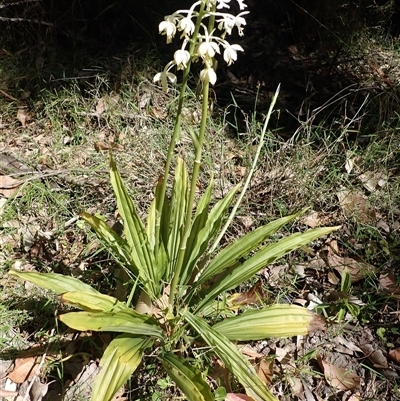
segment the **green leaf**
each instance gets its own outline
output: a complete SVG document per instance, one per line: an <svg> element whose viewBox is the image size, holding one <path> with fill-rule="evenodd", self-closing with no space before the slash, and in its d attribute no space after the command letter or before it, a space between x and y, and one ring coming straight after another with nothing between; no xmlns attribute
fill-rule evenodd
<svg viewBox="0 0 400 401"><path fill-rule="evenodd" d="M215 205L209 213L206 222L204 226L197 235L196 241L194 241L191 248L187 247L186 249L187 257L187 261L184 265L186 274L182 274L180 280L180 285L186 285L198 260L205 252L210 241L219 229L221 225L222 220L225 216L227 210L232 204L234 197L240 186L240 184L231 189L228 194Z"/></svg>
<svg viewBox="0 0 400 401"><path fill-rule="evenodd" d="M339 226L335 227L320 228L307 231L303 233L297 233L265 247L260 250L254 255L241 264L236 265L232 268L225 270L218 279L206 292L203 298L196 307L196 314L210 302L212 302L216 296L223 292L234 288L252 277L264 267L290 252L301 247L306 244L339 228Z"/></svg>
<svg viewBox="0 0 400 401"><path fill-rule="evenodd" d="M167 251L169 259L169 265L166 274L166 280L169 281L175 269L175 265L177 261L181 240L187 207L188 199L188 175L183 158L178 158L176 167L173 187L171 196L170 205L169 221L168 226L170 229L168 236L168 242Z"/></svg>
<svg viewBox="0 0 400 401"><path fill-rule="evenodd" d="M243 313L242 315L228 318L214 325L212 328L219 333L225 336L230 340L245 341L259 340L271 337L287 337L297 335L307 335L311 330L315 330L314 317L312 313L305 308L294 305L274 305L258 310L250 310Z"/></svg>
<svg viewBox="0 0 400 401"><path fill-rule="evenodd" d="M232 266L241 258L247 255L256 248L270 236L279 231L282 227L302 214L303 210L301 212L275 220L264 226L260 227L236 240L225 248L218 254L214 257L205 270L194 285L198 286L204 283L213 277L224 271L227 268Z"/></svg>
<svg viewBox="0 0 400 401"><path fill-rule="evenodd" d="M142 284L146 289L148 294L157 299L160 295L160 286L159 286L161 275L157 268L155 261L147 235L146 230L135 209L134 204L127 191L123 183L112 156L110 159L110 171L111 183L113 187L117 202L118 209L124 224L124 233L127 241L130 247L130 256L134 264L138 269Z"/></svg>
<svg viewBox="0 0 400 401"><path fill-rule="evenodd" d="M91 330L96 331L102 331L121 332L139 335L144 335L152 337L162 338L163 333L157 321L153 318L149 316L140 314L131 309L128 309L115 312L100 312L94 311L76 312L72 312L61 315L59 319L68 326L76 330L83 331Z"/></svg>
<svg viewBox="0 0 400 401"><path fill-rule="evenodd" d="M193 223L191 228L191 232L186 245L190 248L194 246L199 232L203 228L207 221L209 213L209 207L212 195L213 185L214 187L214 181L212 177L210 182L204 193L199 200L197 204L196 210Z"/></svg>
<svg viewBox="0 0 400 401"><path fill-rule="evenodd" d="M91 401L108 401L112 400L117 391L123 386L141 362L144 350L152 346L153 340L138 338L128 334L122 334L114 339L107 347L100 361L100 365L101 369L93 384L93 388L91 397Z"/></svg>
<svg viewBox="0 0 400 401"><path fill-rule="evenodd" d="M121 310L128 309L128 306L124 303L119 301L115 298L110 296L99 293L95 294L86 292L78 291L68 292L61 294L60 301L69 305L74 306L80 309L87 311L101 311L105 312L110 311L116 312Z"/></svg>
<svg viewBox="0 0 400 401"><path fill-rule="evenodd" d="M191 365L186 361L170 353L164 353L161 358L163 366L169 375L186 396L189 401L214 401L214 398L208 385L203 378L200 371Z"/></svg>
<svg viewBox="0 0 400 401"><path fill-rule="evenodd" d="M271 393L259 377L252 366L231 341L208 325L203 319L195 316L186 310L183 314L184 318L211 348L214 353L220 358L228 369L233 373L243 386L247 394L252 397L257 401L278 401Z"/></svg>
<svg viewBox="0 0 400 401"><path fill-rule="evenodd" d="M155 235L156 231L157 213L156 206L157 200L154 198L150 206L148 214L147 219L146 231L150 249L154 254L155 246Z"/></svg>
<svg viewBox="0 0 400 401"><path fill-rule="evenodd" d="M33 283L42 288L54 291L58 295L59 295L65 292L75 291L79 291L87 293L96 294L101 294L90 286L84 283L78 279L73 277L61 275L62 274L51 273L23 272L12 270L8 274L11 276L16 276L22 279Z"/></svg>
<svg viewBox="0 0 400 401"><path fill-rule="evenodd" d="M109 249L108 250L114 254L117 260L119 260L122 265L132 271L136 275L138 275L138 268L133 262L131 257L128 243L122 238L113 230L108 226L106 222L93 215L83 212L80 217L89 224L93 229L101 240L105 242Z"/></svg>

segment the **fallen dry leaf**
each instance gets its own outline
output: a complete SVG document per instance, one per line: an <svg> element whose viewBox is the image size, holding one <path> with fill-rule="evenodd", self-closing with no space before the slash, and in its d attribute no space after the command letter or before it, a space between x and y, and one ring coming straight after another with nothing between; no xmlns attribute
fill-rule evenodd
<svg viewBox="0 0 400 401"><path fill-rule="evenodd" d="M28 112L26 108L19 108L17 112L17 118L20 122L23 127L26 127L29 122L32 118L32 115Z"/></svg>
<svg viewBox="0 0 400 401"><path fill-rule="evenodd" d="M98 141L94 143L94 147L97 152L98 152L101 150L116 150L120 151L124 150L124 147L121 145L116 143L110 142L107 143L102 141Z"/></svg>
<svg viewBox="0 0 400 401"><path fill-rule="evenodd" d="M332 221L336 219L336 214L325 214L321 212L317 212L315 211L310 213L302 218L302 222L308 226L312 228L333 224Z"/></svg>
<svg viewBox="0 0 400 401"><path fill-rule="evenodd" d="M355 191L343 190L336 194L343 212L347 218L354 218L358 222L366 224L370 224L375 223L376 219L376 214L374 209L368 204L367 199L364 195L360 193Z"/></svg>
<svg viewBox="0 0 400 401"><path fill-rule="evenodd" d="M218 380L221 384L226 389L227 393L231 392L232 388L230 378L230 373L229 369L225 366L221 360L217 359L216 359L211 372L210 371L209 376L215 380ZM228 399L227 397L226 400Z"/></svg>
<svg viewBox="0 0 400 401"><path fill-rule="evenodd" d="M317 360L319 365L323 371L325 378L329 385L339 390L344 390L344 391L356 389L360 387L360 377L357 375L345 369L338 367L327 362L321 354L317 355Z"/></svg>
<svg viewBox="0 0 400 401"><path fill-rule="evenodd" d="M265 384L269 385L272 381L272 377L274 365L274 362L272 358L272 360L268 360L262 359L259 364L258 366L257 373L258 375Z"/></svg>
<svg viewBox="0 0 400 401"><path fill-rule="evenodd" d="M40 357L31 356L24 358L17 358L14 363L14 367L12 371L8 375L7 377L14 382L20 384L30 379L37 374L38 367L40 362Z"/></svg>
<svg viewBox="0 0 400 401"><path fill-rule="evenodd" d="M20 180L17 180L9 176L3 175L1 176L0 177L0 192L4 197L8 198L12 196L18 191L18 187L24 182Z"/></svg>
<svg viewBox="0 0 400 401"><path fill-rule="evenodd" d="M334 240L328 244L318 253L318 257L310 262L307 267L309 268L320 269L325 267L329 267L342 274L346 269L350 277L351 282L354 283L359 281L370 275L376 271L375 267L362 261L358 261L353 258L340 256L337 242Z"/></svg>
<svg viewBox="0 0 400 401"><path fill-rule="evenodd" d="M349 157L351 155L345 155L347 156L345 165L345 169L348 174L350 174L353 169L355 162L355 160L353 158Z"/></svg>
<svg viewBox="0 0 400 401"><path fill-rule="evenodd" d="M104 112L116 107L118 103L119 99L119 95L115 95L111 96L107 95L99 99L96 105L96 114L99 115L103 114Z"/></svg>
<svg viewBox="0 0 400 401"><path fill-rule="evenodd" d="M356 393L351 395L349 399L346 401L361 401L361 397L359 393L358 392Z"/></svg>
<svg viewBox="0 0 400 401"><path fill-rule="evenodd" d="M399 364L400 364L400 347L393 349L389 351L389 358L393 361Z"/></svg>
<svg viewBox="0 0 400 401"><path fill-rule="evenodd" d="M378 347L376 350L372 344L365 343L367 344L360 344L360 347L365 355L368 359L373 365L374 368L383 369L387 369L388 367L388 363L387 359L383 354L382 349L381 351Z"/></svg>
<svg viewBox="0 0 400 401"><path fill-rule="evenodd" d="M41 401L43 397L47 394L48 390L49 383L41 383L39 379L36 377L29 392L30 400L31 401Z"/></svg>
<svg viewBox="0 0 400 401"><path fill-rule="evenodd" d="M228 302L233 305L243 305L256 304L260 302L261 299L265 301L264 296L264 291L262 287L262 281L259 279L249 291L234 294L229 298Z"/></svg>
<svg viewBox="0 0 400 401"><path fill-rule="evenodd" d="M260 353L253 347L249 344L244 344L246 345L238 345L238 349L252 364L254 363L265 356L265 355Z"/></svg>
<svg viewBox="0 0 400 401"><path fill-rule="evenodd" d="M361 173L358 177L362 183L365 188L371 193L376 191L383 187L387 183L388 179L388 178L385 174L378 172L374 173L369 171L362 174Z"/></svg>
<svg viewBox="0 0 400 401"><path fill-rule="evenodd" d="M293 396L299 397L302 395L303 391L303 386L302 382L300 378L288 376L288 382L291 388Z"/></svg>
<svg viewBox="0 0 400 401"><path fill-rule="evenodd" d="M397 283L396 278L393 272L383 272L380 276L379 281L380 289L394 297L400 299L400 285Z"/></svg>

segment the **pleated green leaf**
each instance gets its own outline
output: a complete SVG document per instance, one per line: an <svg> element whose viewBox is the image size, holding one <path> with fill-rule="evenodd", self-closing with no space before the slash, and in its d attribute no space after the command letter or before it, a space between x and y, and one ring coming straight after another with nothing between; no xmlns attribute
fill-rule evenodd
<svg viewBox="0 0 400 401"><path fill-rule="evenodd" d="M128 306L124 303L119 301L115 298L110 296L99 293L97 294L79 291L75 291L73 292L68 292L61 294L60 301L64 303L78 308L87 311L101 311L105 312L110 311L116 312L121 310L128 309Z"/></svg>
<svg viewBox="0 0 400 401"><path fill-rule="evenodd" d="M163 333L157 321L153 318L149 316L140 314L131 309L127 309L114 312L97 312L99 311L72 312L61 315L59 319L68 326L76 330L83 331L91 330L96 331L101 331L120 332L153 337L162 338Z"/></svg>
<svg viewBox="0 0 400 401"><path fill-rule="evenodd" d="M227 209L230 207L237 192L241 185L234 186L225 197L216 203L209 213L203 228L198 232L196 240L192 244L192 248L186 247L187 261L184 265L185 269L180 279L180 285L186 285L198 260L205 252L210 242L213 237L221 227L221 223L226 214Z"/></svg>
<svg viewBox="0 0 400 401"><path fill-rule="evenodd" d="M169 230L167 251L169 259L169 265L166 274L167 281L168 279L169 281L175 269L175 265L177 260L182 236L188 201L188 175L183 158L177 158L177 165L175 171L174 182L171 196L170 205L169 222L168 224Z"/></svg>
<svg viewBox="0 0 400 401"><path fill-rule="evenodd" d="M23 272L12 270L7 273L11 276L16 276L22 279L33 283L42 288L54 291L58 295L66 292L73 291L79 291L87 293L96 294L101 294L90 286L84 283L76 278L54 273Z"/></svg>
<svg viewBox="0 0 400 401"><path fill-rule="evenodd" d="M241 258L248 255L252 251L254 250L269 237L281 229L285 225L299 216L303 213L303 211L298 213L281 218L271 222L264 226L258 228L239 238L225 248L212 259L206 269L201 275L195 285L198 286L224 271L227 268L232 266Z"/></svg>
<svg viewBox="0 0 400 401"><path fill-rule="evenodd" d="M144 350L152 346L153 340L138 338L128 334L122 334L114 339L108 346L103 355L100 361L100 365L101 369L93 384L93 388L91 397L91 401L111 401L117 392L127 381L134 372L142 360Z"/></svg>
<svg viewBox="0 0 400 401"><path fill-rule="evenodd" d="M134 273L136 275L138 275L138 269L133 260L131 256L129 246L127 242L122 238L113 230L108 226L106 222L93 215L83 212L80 217L89 224L93 229L101 240L105 242L108 246L108 250L113 253L119 262Z"/></svg>
<svg viewBox="0 0 400 401"><path fill-rule="evenodd" d="M236 264L235 266L224 271L218 279L206 292L203 298L196 307L196 314L210 302L212 302L217 296L223 292L234 288L252 277L264 267L290 252L322 236L326 235L341 227L337 227L331 227L309 230L303 233L297 233L265 247L260 250L254 255L241 264Z"/></svg>
<svg viewBox="0 0 400 401"><path fill-rule="evenodd" d="M236 377L245 389L246 393L257 401L278 401L272 394L259 377L252 366L244 356L239 351L233 343L223 335L212 328L202 319L186 311L182 314L185 319L201 337L211 348L214 353L222 360L225 365Z"/></svg>
<svg viewBox="0 0 400 401"><path fill-rule="evenodd" d="M192 267L188 267L189 260L194 257L192 255L198 241L198 236L200 231L202 230L206 223L209 215L209 208L212 194L213 184L214 182L212 178L206 190L199 200L197 205L195 214L193 222L191 227L189 236L187 242L183 265L186 268L182 275L181 283L187 283L188 276L192 275Z"/></svg>
<svg viewBox="0 0 400 401"><path fill-rule="evenodd" d="M151 251L151 247L149 243L145 227L135 209L134 204L127 191L123 183L120 175L118 171L114 160L110 156L110 171L111 183L113 187L117 202L118 209L124 224L124 233L127 241L130 247L130 256L134 264L137 268L142 285L146 288L147 292L153 299L157 299L160 295L160 285L159 287L160 274L156 265L154 255Z"/></svg>
<svg viewBox="0 0 400 401"><path fill-rule="evenodd" d="M245 311L242 315L228 318L214 325L212 328L219 333L231 340L244 341L261 340L266 338L275 337L282 338L297 335L305 335L309 333L313 319L313 314L305 308L294 305L274 305L258 310Z"/></svg>
<svg viewBox="0 0 400 401"><path fill-rule="evenodd" d="M164 353L161 358L162 363L169 376L170 376L185 395L188 401L214 401L214 397L209 386L202 377L201 372L186 361L170 353Z"/></svg>

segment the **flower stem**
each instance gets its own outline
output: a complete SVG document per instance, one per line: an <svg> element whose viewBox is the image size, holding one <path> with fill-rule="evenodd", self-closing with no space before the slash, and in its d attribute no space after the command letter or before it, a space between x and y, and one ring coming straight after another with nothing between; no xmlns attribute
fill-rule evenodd
<svg viewBox="0 0 400 401"><path fill-rule="evenodd" d="M160 225L161 215L165 200L167 183L175 148L176 144L180 137L181 119L183 106L186 94L186 90L190 72L191 63L197 42L198 33L200 28L202 19L205 11L205 3L203 0L196 20L196 23L189 50L191 58L183 72L182 84L179 96L178 105L175 120L173 134L170 141L164 171L164 176L162 177L162 181L160 193L160 197L156 206L158 214L157 218L155 238L155 251L156 255L158 252L160 236Z"/></svg>
<svg viewBox="0 0 400 401"><path fill-rule="evenodd" d="M175 269L170 289L169 302L170 309L172 312L174 303L175 293L181 273L186 247L187 241L189 237L191 227L192 213L200 168L203 145L205 136L206 124L208 113L209 83L203 83L202 115L197 145L194 142L195 150L195 157L191 181L189 196L184 224L184 231L181 240L177 263Z"/></svg>

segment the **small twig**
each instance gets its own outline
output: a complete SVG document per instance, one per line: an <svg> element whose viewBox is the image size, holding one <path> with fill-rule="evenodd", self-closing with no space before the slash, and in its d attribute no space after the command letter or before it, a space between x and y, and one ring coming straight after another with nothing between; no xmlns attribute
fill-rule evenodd
<svg viewBox="0 0 400 401"><path fill-rule="evenodd" d="M0 21L9 22L27 22L39 24L53 27L54 25L53 23L45 22L46 21L41 21L37 19L16 18L1 17L0 15Z"/></svg>
<svg viewBox="0 0 400 401"><path fill-rule="evenodd" d="M13 97L4 91L0 89L0 94L1 94L5 97L13 101L18 102L19 102L19 100Z"/></svg>
<svg viewBox="0 0 400 401"><path fill-rule="evenodd" d="M0 9L8 8L9 7L26 3L33 2L39 2L42 0L21 0L23 1L18 1L13 3L3 4L5 5L0 5Z"/></svg>

